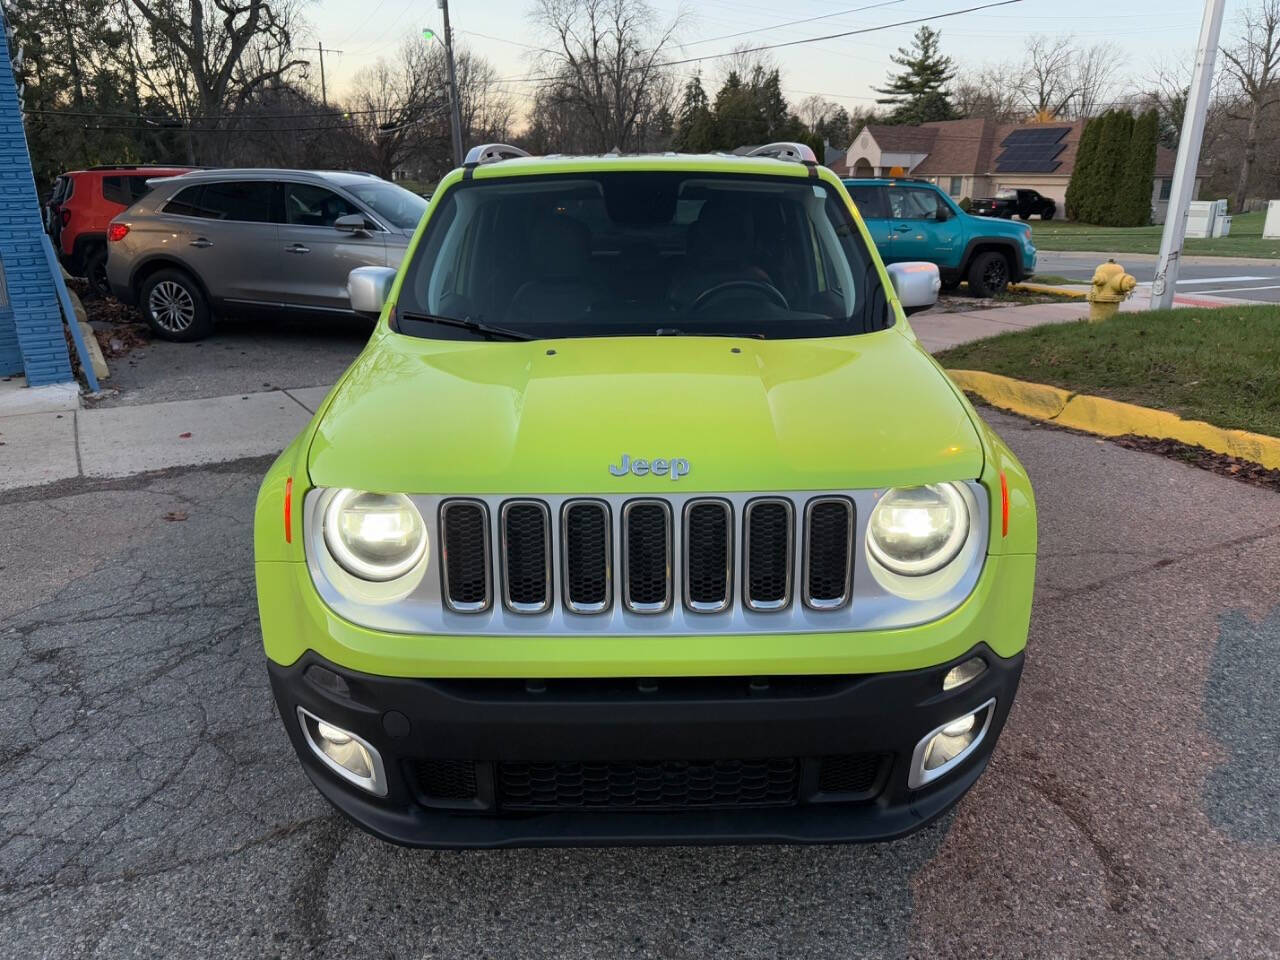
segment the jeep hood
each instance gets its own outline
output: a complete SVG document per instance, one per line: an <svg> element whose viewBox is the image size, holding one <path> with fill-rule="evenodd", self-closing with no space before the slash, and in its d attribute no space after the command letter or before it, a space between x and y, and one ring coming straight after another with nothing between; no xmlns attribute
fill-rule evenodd
<svg viewBox="0 0 1280 960"><path fill-rule="evenodd" d="M982 470L981 440L954 389L917 343L897 330L838 339L773 341L689 337L578 339L513 342L435 341L378 333L344 377L318 422L309 452L310 477L316 485L418 493L598 493L841 489L976 478ZM665 476L613 475L624 454L633 459L688 460L689 472L677 481Z"/></svg>

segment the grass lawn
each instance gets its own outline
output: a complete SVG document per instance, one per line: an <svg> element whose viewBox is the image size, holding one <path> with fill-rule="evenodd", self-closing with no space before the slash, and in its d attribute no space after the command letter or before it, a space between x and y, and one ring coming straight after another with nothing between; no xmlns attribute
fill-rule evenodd
<svg viewBox="0 0 1280 960"><path fill-rule="evenodd" d="M1005 334L953 348L937 355L944 368L977 369L1165 410L1220 426L1280 436L1280 305L1122 313L1102 324L1053 324Z"/></svg>
<svg viewBox="0 0 1280 960"><path fill-rule="evenodd" d="M1093 251L1110 254L1133 253L1158 254L1163 227L1159 226L1125 228L1105 227L1059 220L1044 221L1031 221L1034 243L1038 249L1046 251ZM1268 258L1280 258L1280 239L1262 239L1265 211L1233 216L1231 235L1223 238L1187 239L1183 250L1189 255L1234 256Z"/></svg>

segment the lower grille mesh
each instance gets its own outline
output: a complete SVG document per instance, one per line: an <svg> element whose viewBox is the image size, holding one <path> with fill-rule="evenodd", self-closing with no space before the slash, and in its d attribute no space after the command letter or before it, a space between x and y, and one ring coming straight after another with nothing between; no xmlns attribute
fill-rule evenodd
<svg viewBox="0 0 1280 960"><path fill-rule="evenodd" d="M430 799L445 800L463 800L474 799L477 793L476 765L474 761L466 760L419 760L414 765L419 787L425 797Z"/></svg>
<svg viewBox="0 0 1280 960"><path fill-rule="evenodd" d="M830 756L822 758L819 788L822 792L868 795L876 786L879 780L881 770L887 759L885 755L871 753Z"/></svg>
<svg viewBox="0 0 1280 960"><path fill-rule="evenodd" d="M500 803L504 809L583 809L647 810L734 807L784 806L796 802L800 764L795 758L740 760L676 760L633 762L586 762L500 763L496 769Z"/></svg>

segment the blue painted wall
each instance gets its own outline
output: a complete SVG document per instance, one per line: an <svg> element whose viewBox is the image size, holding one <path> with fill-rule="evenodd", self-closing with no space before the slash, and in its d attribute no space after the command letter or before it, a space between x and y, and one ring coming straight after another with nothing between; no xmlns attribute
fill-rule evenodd
<svg viewBox="0 0 1280 960"><path fill-rule="evenodd" d="M7 42L0 38L0 266L8 302L0 295L0 374L25 373L29 386L69 381L72 376L57 294L43 249L43 232L38 201Z"/></svg>

